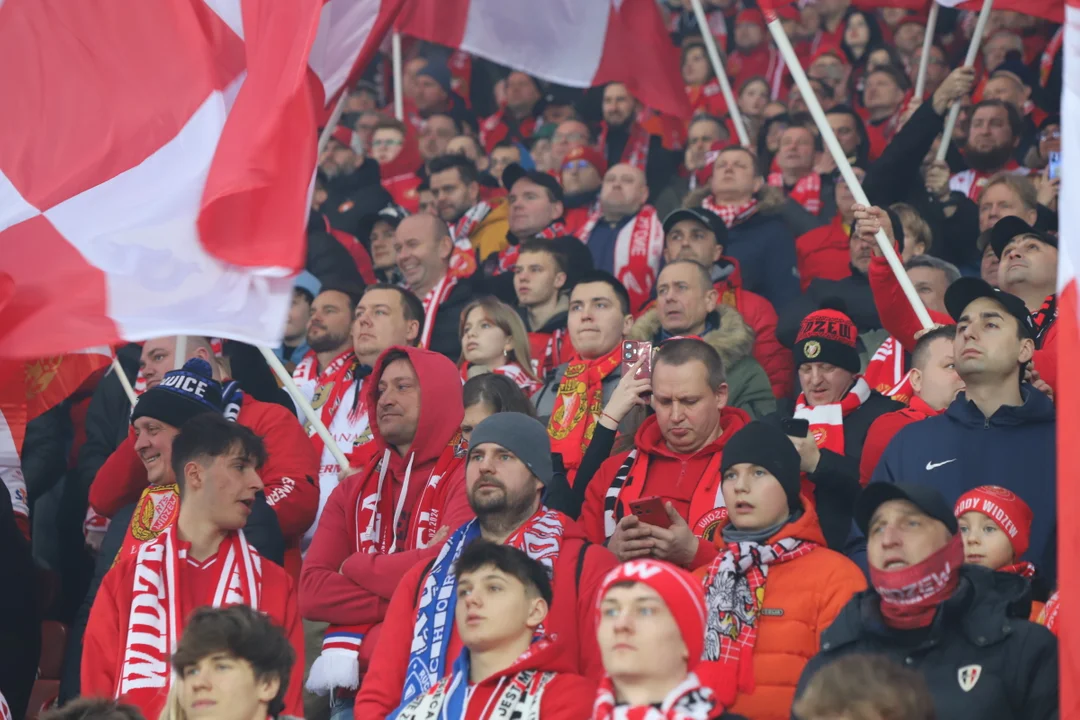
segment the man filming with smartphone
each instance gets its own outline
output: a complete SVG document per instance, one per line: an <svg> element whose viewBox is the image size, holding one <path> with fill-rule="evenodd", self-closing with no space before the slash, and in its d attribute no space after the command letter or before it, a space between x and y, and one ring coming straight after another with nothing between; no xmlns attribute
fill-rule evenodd
<svg viewBox="0 0 1080 720"><path fill-rule="evenodd" d="M639 389L651 391L650 405L655 413L644 420L634 436L634 447L605 461L588 484L580 521L590 542L603 543L622 561L645 557L662 559L687 568L699 567L714 558L717 550L710 540L727 513L720 487L720 456L729 437L751 420L745 411L728 406L728 385L721 358L715 349L699 338L673 338L661 344L652 359L652 378ZM637 370L644 362L638 361L633 367Z"/></svg>

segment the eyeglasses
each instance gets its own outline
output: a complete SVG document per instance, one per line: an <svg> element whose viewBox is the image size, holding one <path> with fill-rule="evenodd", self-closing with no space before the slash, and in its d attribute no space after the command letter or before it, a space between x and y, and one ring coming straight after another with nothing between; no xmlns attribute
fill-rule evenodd
<svg viewBox="0 0 1080 720"><path fill-rule="evenodd" d="M371 143L372 148L392 148L403 144L403 140L391 139L381 139L377 140L373 140Z"/></svg>
<svg viewBox="0 0 1080 720"><path fill-rule="evenodd" d="M583 159L567 161L562 167L562 171L571 170L582 170L591 166L590 163Z"/></svg>
<svg viewBox="0 0 1080 720"><path fill-rule="evenodd" d="M586 142L586 136L581 133L571 133L563 134L555 133L552 137L553 142Z"/></svg>
<svg viewBox="0 0 1080 720"><path fill-rule="evenodd" d="M1059 128L1054 130L1047 130L1043 131L1040 135L1040 140L1056 140L1061 138L1061 133Z"/></svg>

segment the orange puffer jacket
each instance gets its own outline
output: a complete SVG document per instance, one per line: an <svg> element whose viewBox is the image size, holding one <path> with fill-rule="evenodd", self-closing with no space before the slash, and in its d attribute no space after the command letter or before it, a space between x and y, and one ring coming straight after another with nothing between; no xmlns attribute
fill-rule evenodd
<svg viewBox="0 0 1080 720"><path fill-rule="evenodd" d="M797 684L804 667L819 650L821 635L855 593L866 589L866 581L858 567L843 555L827 548L813 507L803 498L804 513L798 520L785 526L769 539L769 543L792 537L820 544L809 553L788 562L770 566L765 584L763 607L757 620L758 632L753 654L754 692L739 694L728 712L757 720L789 720ZM718 531L716 543L720 552L724 553L724 544ZM699 569L696 574L704 580L708 566Z"/></svg>

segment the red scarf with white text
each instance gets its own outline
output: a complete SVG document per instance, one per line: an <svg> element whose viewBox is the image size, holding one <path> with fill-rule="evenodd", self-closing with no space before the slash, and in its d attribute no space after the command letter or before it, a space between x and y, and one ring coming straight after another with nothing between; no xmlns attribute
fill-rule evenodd
<svg viewBox="0 0 1080 720"><path fill-rule="evenodd" d="M429 349L437 314L440 307L448 298L458 282L458 278L448 272L422 299L425 317L420 340L420 348Z"/></svg>
<svg viewBox="0 0 1080 720"><path fill-rule="evenodd" d="M656 211L651 205L644 205L631 222L624 226L617 234L614 252L614 274L627 289L630 299L631 312L635 311L649 301L659 268L664 244L664 232ZM601 212L596 210L577 233L577 238L586 243L597 224L603 217Z"/></svg>
<svg viewBox="0 0 1080 720"><path fill-rule="evenodd" d="M871 585L880 597L880 611L885 622L889 627L902 630L926 627L932 622L938 607L953 594L959 581L959 569L964 560L964 548L961 533L956 533L947 545L919 563L898 570L886 571L870 566L870 577Z"/></svg>
<svg viewBox="0 0 1080 720"><path fill-rule="evenodd" d="M815 216L819 214L822 206L821 199L821 176L815 172L811 172L798 180L788 193L781 172L769 173L767 180L769 186L784 189L787 195L807 211Z"/></svg>
<svg viewBox="0 0 1080 720"><path fill-rule="evenodd" d="M910 379L910 371L905 371L904 349L894 336L889 336L878 348L868 364L863 376L870 388L907 405L913 395Z"/></svg>
<svg viewBox="0 0 1080 720"><path fill-rule="evenodd" d="M299 384L314 380L316 384L310 399L311 407L317 411L324 426L329 428L347 391L353 387L353 381L359 362L350 348L337 357L316 375L317 365L317 358L314 351L309 351L293 372L294 379ZM316 451L318 457L322 458L325 443L315 430L311 423L305 420L304 428ZM358 417L367 414L362 399L360 405L349 412L351 416Z"/></svg>
<svg viewBox="0 0 1080 720"><path fill-rule="evenodd" d="M450 272L457 277L469 277L476 271L476 252L472 245L470 238L475 230L484 220L492 210L490 204L482 200L463 214L461 218L451 227L451 231L454 247L450 260Z"/></svg>
<svg viewBox="0 0 1080 720"><path fill-rule="evenodd" d="M155 717L163 706L172 681L171 660L186 619L195 608L182 607L184 594L179 585L181 560L188 551L179 547L174 527L166 528L157 538L141 545L138 550L128 622L126 627L123 663L114 696L138 707L149 717ZM261 595L261 557L247 542L243 531L231 532L221 543L216 558L220 573L214 597L201 599L202 603L214 607L243 604L259 610Z"/></svg>
<svg viewBox="0 0 1080 720"><path fill-rule="evenodd" d="M811 407L807 404L804 392L798 396L793 417L797 419L806 419L809 423L808 437L813 437L818 448L829 450L839 455L844 455L845 446L843 420L862 405L870 395L871 390L864 377L858 376L854 385L839 402ZM813 505L815 501L815 486L809 479L806 473L801 473L801 491Z"/></svg>
<svg viewBox="0 0 1080 720"><path fill-rule="evenodd" d="M738 205L723 205L716 203L713 197L710 195L705 197L701 207L719 216L724 222L726 227L730 229L744 222L756 213L758 206L757 198L752 196L748 202Z"/></svg>
<svg viewBox="0 0 1080 720"><path fill-rule="evenodd" d="M629 128L627 140L620 159L620 163L625 163L645 172L648 158L650 139L648 131L638 122L633 122ZM598 145L602 152L607 156L607 138L609 127L606 122L602 122Z"/></svg>

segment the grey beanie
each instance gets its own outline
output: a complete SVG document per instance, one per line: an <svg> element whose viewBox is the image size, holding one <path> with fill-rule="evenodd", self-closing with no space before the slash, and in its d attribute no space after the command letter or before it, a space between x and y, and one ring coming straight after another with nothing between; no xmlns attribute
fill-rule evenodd
<svg viewBox="0 0 1080 720"><path fill-rule="evenodd" d="M478 424L472 432L470 440L470 450L482 444L491 443L499 445L512 453L546 486L550 484L554 473L553 469L549 437L545 426L537 420L522 413L510 412L501 412L490 416Z"/></svg>

